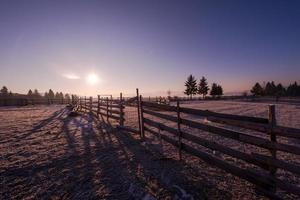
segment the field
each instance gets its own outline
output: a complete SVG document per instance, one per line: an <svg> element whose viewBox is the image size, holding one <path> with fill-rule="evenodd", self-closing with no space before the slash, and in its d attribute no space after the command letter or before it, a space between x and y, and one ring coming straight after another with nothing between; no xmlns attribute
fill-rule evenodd
<svg viewBox="0 0 300 200"><path fill-rule="evenodd" d="M0 199L7 199L146 199L265 199L255 193L253 186L249 183L208 165L197 158L186 155L182 162L177 159L177 149L146 133L146 141L140 141L139 136L134 134L118 130L87 114L81 113L77 116L72 117L68 115L69 110L62 106L46 106L4 107L0 109ZM192 102L184 103L180 106L211 110L219 112L252 116L267 117L268 104L260 103L250 103L226 101L208 101L206 102ZM278 124L291 127L300 128L300 106L295 105L277 104L276 109L276 115ZM187 128L189 131L245 151L257 151L252 147L238 144L230 140L223 140L219 137L206 133ZM137 119L134 115L134 108L125 108L125 126L137 127ZM281 176L298 185L300 184L300 179L284 172L279 172ZM299 158L284 154L283 157L299 164ZM238 162L228 157L223 158L233 162ZM283 142L290 143L297 143L297 141L288 141ZM243 163L237 163L244 167L248 167Z"/></svg>

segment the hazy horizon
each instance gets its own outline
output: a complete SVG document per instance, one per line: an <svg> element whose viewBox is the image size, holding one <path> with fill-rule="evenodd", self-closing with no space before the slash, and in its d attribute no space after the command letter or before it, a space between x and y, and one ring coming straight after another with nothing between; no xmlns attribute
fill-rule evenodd
<svg viewBox="0 0 300 200"><path fill-rule="evenodd" d="M300 1L191 1L42 1L10 1L1 1L0 12L0 87L4 85L14 92L21 93L27 93L28 89L37 89L41 92L52 90L83 95L112 94L116 95L122 92L129 95L135 93L135 88L139 88L142 94L154 96L165 94L170 89L175 96L184 91L184 83L189 74L193 74L198 80L204 75L208 80L209 86L214 82L221 84L225 93L249 90L255 82L272 81L286 85L295 81L300 82Z"/></svg>

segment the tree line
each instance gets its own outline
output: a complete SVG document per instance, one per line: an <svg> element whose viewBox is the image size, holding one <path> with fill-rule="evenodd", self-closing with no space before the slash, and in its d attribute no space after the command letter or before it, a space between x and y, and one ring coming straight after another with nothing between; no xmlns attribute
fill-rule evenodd
<svg viewBox="0 0 300 200"><path fill-rule="evenodd" d="M203 75L198 84L196 79L193 75L189 75L185 84L186 90L185 88L184 94L185 94L191 98L192 98L193 95L197 95L198 94L203 96L203 100L210 90L210 92L209 94L213 97L219 97L223 95L223 90L222 86L216 83L212 83L211 89L209 88L207 80Z"/></svg>
<svg viewBox="0 0 300 200"><path fill-rule="evenodd" d="M26 95L22 94L14 93L11 91L10 92L6 86L3 86L0 91L0 97L3 98L25 98L28 100L33 100L37 101L40 100L44 100L48 102L49 103L54 103L54 101L58 103L69 102L71 101L72 96L75 97L75 95L71 95L67 93L65 94L64 94L61 92L56 92L56 93L51 89L48 90L50 91L45 92L43 96L37 89L32 90L30 88Z"/></svg>
<svg viewBox="0 0 300 200"><path fill-rule="evenodd" d="M268 82L263 86L261 86L261 84L257 82L252 88L250 92L255 96L278 96L276 97L283 96L288 96L295 97L300 96L300 85L296 84L298 83L296 82L289 84L289 86L285 87L280 83L279 83L276 85L273 80L272 82Z"/></svg>

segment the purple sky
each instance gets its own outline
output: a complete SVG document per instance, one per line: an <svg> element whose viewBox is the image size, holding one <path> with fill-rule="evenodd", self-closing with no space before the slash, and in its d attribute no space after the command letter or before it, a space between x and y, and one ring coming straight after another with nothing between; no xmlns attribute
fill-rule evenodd
<svg viewBox="0 0 300 200"><path fill-rule="evenodd" d="M129 95L135 92L135 88L139 87L144 95L165 95L168 88L176 95L183 94L184 82L189 74L195 75L198 79L205 75L210 83L215 82L221 84L226 92L242 91L247 90L257 81L261 82L271 80L285 84L294 81L300 82L300 1L295 0L223 1L219 0L195 1L173 1L169 0L161 1L91 1L58 1L28 0L24 1L0 0L0 86L5 85L14 92L26 93L29 88L36 88L43 92L51 88L56 91L60 91L85 95L108 94L117 94L121 92ZM90 73L98 75L100 81L93 85L87 83L86 78Z"/></svg>

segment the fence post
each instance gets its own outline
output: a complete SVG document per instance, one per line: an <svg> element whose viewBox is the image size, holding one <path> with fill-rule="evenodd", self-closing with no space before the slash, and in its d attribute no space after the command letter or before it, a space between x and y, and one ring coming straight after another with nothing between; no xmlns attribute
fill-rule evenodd
<svg viewBox="0 0 300 200"><path fill-rule="evenodd" d="M113 99L112 95L110 95L110 115L112 115L112 109Z"/></svg>
<svg viewBox="0 0 300 200"><path fill-rule="evenodd" d="M86 113L86 97L85 95L84 102L84 107Z"/></svg>
<svg viewBox="0 0 300 200"><path fill-rule="evenodd" d="M90 110L89 108L91 114L92 112L92 97L90 97L90 106L89 104Z"/></svg>
<svg viewBox="0 0 300 200"><path fill-rule="evenodd" d="M140 89L136 88L137 102L137 106L138 116L138 120L139 130L140 136L142 139L141 124L141 119L140 104L141 106L140 101L139 90Z"/></svg>
<svg viewBox="0 0 300 200"><path fill-rule="evenodd" d="M177 120L178 136L178 145L179 153L178 151L179 155L179 160L183 159L182 158L182 141L181 143L182 135L181 128L180 123L181 125L180 111L180 107L178 99L177 101L177 105L176 109L177 115Z"/></svg>
<svg viewBox="0 0 300 200"><path fill-rule="evenodd" d="M122 93L120 93L120 126L124 126L124 117L123 104Z"/></svg>
<svg viewBox="0 0 300 200"><path fill-rule="evenodd" d="M141 118L141 133L143 140L145 138L144 127L144 123L143 108L143 102L142 95L140 95L140 104Z"/></svg>
<svg viewBox="0 0 300 200"><path fill-rule="evenodd" d="M106 111L107 117L107 124L109 121L109 100L107 96L106 101L106 109L107 113Z"/></svg>
<svg viewBox="0 0 300 200"><path fill-rule="evenodd" d="M82 97L80 97L80 111L82 111Z"/></svg>
<svg viewBox="0 0 300 200"><path fill-rule="evenodd" d="M269 105L269 110L268 114L269 126L270 139L271 141L276 143L277 141L276 134L273 130L276 125L276 120L275 105ZM270 166L270 174L272 177L276 177L276 174L277 168L273 166ZM276 159L276 149L271 149L270 151L273 159ZM274 188L272 188L275 192L276 190L276 186L274 183Z"/></svg>
<svg viewBox="0 0 300 200"><path fill-rule="evenodd" d="M96 95L98 96L97 107L97 116L99 119L100 107L100 95Z"/></svg>

